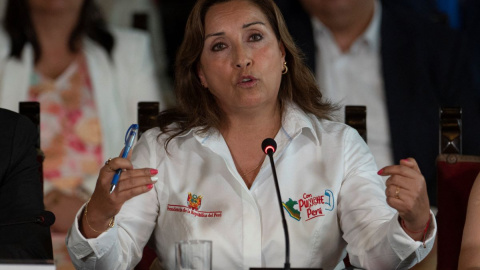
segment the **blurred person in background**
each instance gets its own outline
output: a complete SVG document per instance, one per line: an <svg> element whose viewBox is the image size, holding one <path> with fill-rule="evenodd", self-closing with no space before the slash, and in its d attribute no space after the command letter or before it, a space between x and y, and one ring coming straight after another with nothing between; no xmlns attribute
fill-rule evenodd
<svg viewBox="0 0 480 270"><path fill-rule="evenodd" d="M480 136L480 101L472 92L472 79L470 75L467 54L461 39L433 14L434 4L429 2L415 3L411 1L343 0L276 0L285 18L288 27L295 41L305 54L306 62L315 75L324 96L328 99L341 105L364 105L367 109L367 141L379 167L396 162L406 156L415 157L427 181L428 193L433 207L437 204L435 159L439 152L439 110L441 106L463 106L463 154L480 154L480 145L477 141ZM337 119L343 121L344 116L342 109Z"/></svg>
<svg viewBox="0 0 480 270"><path fill-rule="evenodd" d="M175 100L172 83L172 77L167 74L167 70L170 60L166 52L165 37L164 31L168 29L174 29L180 28L183 30L184 25L180 26L174 22L169 22L167 28L163 25L164 21L162 16L167 15L162 11L162 7L167 1L148 0L97 0L98 5L102 10L109 25L125 28L132 28L144 31L150 35L153 49L153 54L163 98L161 99L169 104L163 104L162 107L167 108L173 106ZM184 1L177 1L178 5L185 5ZM175 25L178 27L171 27ZM170 36L167 38L170 40Z"/></svg>
<svg viewBox="0 0 480 270"><path fill-rule="evenodd" d="M137 121L137 101L159 101L163 110L168 103L162 95L163 91L159 86L153 60L150 39L145 33L132 30L111 28L106 25L94 1L90 0L56 1L32 0L9 0L0 34L0 106L16 111L20 101L39 101L41 108L41 147L46 157L43 164L44 176L45 208L55 213L57 220L51 231L64 235L73 221L76 212L89 197L95 187L96 173L106 157L117 155L124 142L124 133L132 123Z"/></svg>

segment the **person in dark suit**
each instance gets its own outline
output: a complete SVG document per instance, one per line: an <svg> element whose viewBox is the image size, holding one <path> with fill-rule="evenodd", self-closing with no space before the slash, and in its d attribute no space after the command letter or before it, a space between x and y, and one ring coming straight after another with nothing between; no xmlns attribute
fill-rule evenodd
<svg viewBox="0 0 480 270"><path fill-rule="evenodd" d="M472 80L463 48L458 36L443 24L408 11L398 1L308 1L304 0L296 1L275 0L281 9L290 32L294 39L305 55L306 61L313 72L317 74L317 80L321 85L325 80L334 80L333 86L348 80L358 72L365 72L360 68L349 74L338 74L337 80L326 74L318 62L319 57L326 57L327 52L320 50L314 31L314 20L321 22L330 32L341 54L346 55L351 53L353 44L368 32L375 13L374 8L375 4L381 8L377 27L378 43L378 70L375 71L378 78L378 93L383 96L379 101L384 108L384 113L372 113L371 106L367 103L367 125L376 121L379 116L385 116L384 132L376 132L367 126L369 136L384 134L389 137L384 146L389 157L396 162L406 156L415 157L426 179L430 201L433 206L437 206L435 159L439 152L439 108L443 106L461 106L463 110L463 154L476 155L480 154L480 144L476 141L480 136L480 112L478 100L471 91ZM357 30L346 34L340 27L358 26ZM375 156L374 141L367 140ZM358 90L355 84L351 84L350 90ZM383 159L376 156L377 163L382 163ZM329 11L324 7L331 4ZM364 104L343 104L347 105L366 105ZM370 78L361 77L357 74L361 80ZM369 99L375 96L366 94ZM354 9L351 5L360 5ZM367 102L375 103L367 98Z"/></svg>
<svg viewBox="0 0 480 270"><path fill-rule="evenodd" d="M469 55L472 60L471 64L473 72L475 88L476 94L480 96L480 37L478 34L480 31L480 20L478 19L480 15L480 1L470 0L463 0L459 2L461 11L461 24L462 22L461 28L467 39L469 47Z"/></svg>
<svg viewBox="0 0 480 270"><path fill-rule="evenodd" d="M39 135L37 129L31 120L15 112L0 108L0 229L0 259L53 259L51 236L49 227L40 225L33 222L21 224L8 224L11 223L32 220L44 211L41 176L37 159L37 150L36 145Z"/></svg>

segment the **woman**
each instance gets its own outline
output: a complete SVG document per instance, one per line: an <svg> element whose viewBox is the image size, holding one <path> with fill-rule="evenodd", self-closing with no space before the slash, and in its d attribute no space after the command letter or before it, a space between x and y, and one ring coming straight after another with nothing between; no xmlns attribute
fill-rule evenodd
<svg viewBox="0 0 480 270"><path fill-rule="evenodd" d="M459 270L476 269L480 269L480 236L478 228L480 208L480 172L475 180L470 193L465 224L464 228L458 268Z"/></svg>
<svg viewBox="0 0 480 270"><path fill-rule="evenodd" d="M45 181L45 204L47 209L56 213L57 221L52 228L54 232L66 233L74 219L75 213L92 193L95 186L96 175L106 157L118 154L118 148L123 145L123 133L131 123L136 122L136 107L138 101L156 101L160 99L160 92L156 81L148 38L143 33L131 31L107 28L93 0L57 1L29 0L12 0L7 3L4 27L0 33L0 106L16 111L19 101L39 101L41 105L41 147L46 156L43 166ZM167 100L161 100L161 105L166 106Z"/></svg>
<svg viewBox="0 0 480 270"><path fill-rule="evenodd" d="M285 243L270 165L261 149L264 138L275 137L279 147L274 155L285 210L290 234L292 267L321 267L326 270L341 267L347 249L352 263L370 269L392 269L410 266L422 259L431 249L436 224L430 212L424 179L413 159L402 160L400 165L384 167L378 174L392 176L386 185L378 175L372 155L358 134L352 128L327 120L333 107L324 102L311 74L304 65L278 10L271 0L199 0L190 14L183 43L178 53L176 71L177 109L161 113L158 127L145 133L135 147L132 160L113 158L102 168L93 197L78 214L79 222L74 223L66 243L77 267L95 266L99 268L124 269L133 267L140 258L143 247L152 235L157 253L164 269L174 269L174 243L181 240L194 239L213 240L213 269L247 269L260 266L281 267L284 261ZM114 193L108 193L114 169L126 169Z"/></svg>

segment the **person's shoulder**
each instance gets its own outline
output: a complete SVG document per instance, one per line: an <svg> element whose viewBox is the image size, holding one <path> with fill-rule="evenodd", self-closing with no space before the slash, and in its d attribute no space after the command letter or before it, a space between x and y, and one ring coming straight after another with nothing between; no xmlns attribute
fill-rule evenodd
<svg viewBox="0 0 480 270"><path fill-rule="evenodd" d="M443 37L450 37L458 35L456 31L448 27L446 23L432 17L434 16L421 15L393 2L386 1L382 1L382 24L386 27L393 31L393 27L395 27L395 32L403 30L403 32L416 36L416 38L424 38L426 41L436 37L440 38Z"/></svg>
<svg viewBox="0 0 480 270"><path fill-rule="evenodd" d="M162 132L160 128L158 127L151 128L143 132L141 136L143 138L144 136L146 140L150 143L154 141L160 142L162 143L164 142L177 131L174 129L176 124L171 124L168 128L172 131Z"/></svg>
<svg viewBox="0 0 480 270"><path fill-rule="evenodd" d="M152 50L151 46L151 42L148 32L143 31L130 28L110 27L109 30L115 40L113 52L113 56L116 62L129 61L129 63L141 63L136 60L143 59L142 57L145 53L150 54Z"/></svg>
<svg viewBox="0 0 480 270"><path fill-rule="evenodd" d="M112 27L109 29L112 34L113 35L116 42L121 44L125 42L132 43L146 42L149 38L149 34L148 33L144 31L131 28L117 27Z"/></svg>
<svg viewBox="0 0 480 270"><path fill-rule="evenodd" d="M18 113L7 109L1 108L0 109L0 125L5 126L9 126L19 121L19 118L21 118L21 115Z"/></svg>
<svg viewBox="0 0 480 270"><path fill-rule="evenodd" d="M158 137L161 133L160 128L156 127L155 127L147 130L142 133L141 137L145 137L148 140L152 138L158 138Z"/></svg>
<svg viewBox="0 0 480 270"><path fill-rule="evenodd" d="M20 135L34 134L37 132L34 123L29 119L27 117L15 112L2 108L0 108L0 123L3 131L14 132Z"/></svg>
<svg viewBox="0 0 480 270"><path fill-rule="evenodd" d="M320 118L315 115L311 113L306 112L300 108L297 104L293 103L288 103L286 107L285 112L283 118L284 123L284 128L286 128L287 132L292 133L296 132L299 128L303 129L304 128L311 129L315 133L317 137L330 134L333 136L337 136L341 133L347 132L351 127L343 123L333 120L337 115L329 115L333 119Z"/></svg>
<svg viewBox="0 0 480 270"><path fill-rule="evenodd" d="M179 132L177 124L173 123L167 127L168 131L164 132L159 127L155 127L148 130L143 133L140 138L138 142L147 147L151 150L155 148L157 153L166 151L165 145L166 146L168 141L168 149L174 151L170 153L174 153L176 151L173 149L178 149L179 145L181 145L187 141L195 140L194 129L191 129L181 134L175 136L173 135Z"/></svg>
<svg viewBox="0 0 480 270"><path fill-rule="evenodd" d="M335 135L341 134L345 134L351 130L353 128L344 123L332 120L326 119L317 119L318 126L322 129L324 133Z"/></svg>
<svg viewBox="0 0 480 270"><path fill-rule="evenodd" d="M314 129L318 136L326 136L338 139L347 135L353 128L341 122L331 119L318 119L315 115L311 114L307 114L312 124L312 128Z"/></svg>

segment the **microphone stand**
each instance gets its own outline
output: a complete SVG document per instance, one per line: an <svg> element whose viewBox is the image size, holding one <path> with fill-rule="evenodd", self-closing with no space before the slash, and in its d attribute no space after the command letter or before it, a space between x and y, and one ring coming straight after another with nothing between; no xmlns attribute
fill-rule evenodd
<svg viewBox="0 0 480 270"><path fill-rule="evenodd" d="M285 260L284 269L286 270L290 270L290 246L288 229L282 204L281 196L277 177L276 170L274 165L273 154L273 150L268 148L267 153L267 154L269 158L273 174L273 175L277 197L280 209L282 220L283 229L285 233L286 252L285 256Z"/></svg>
<svg viewBox="0 0 480 270"><path fill-rule="evenodd" d="M265 269L274 270L291 270L290 265L290 246L288 229L283 208L278 180L277 176L274 162L273 158L273 154L276 150L277 146L275 140L271 139L272 138L268 138L263 141L262 145L262 149L269 157L273 175L277 197L279 205L282 218L282 222L285 238L286 247L285 262L283 268L250 268L250 270L261 270ZM313 268L292 268L295 270L309 270Z"/></svg>

